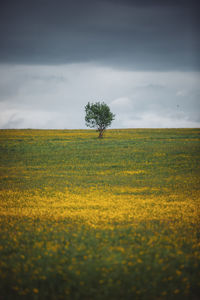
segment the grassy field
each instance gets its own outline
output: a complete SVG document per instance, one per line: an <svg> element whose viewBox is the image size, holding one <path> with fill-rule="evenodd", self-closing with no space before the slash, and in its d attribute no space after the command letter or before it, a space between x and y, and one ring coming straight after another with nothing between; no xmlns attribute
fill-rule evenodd
<svg viewBox="0 0 200 300"><path fill-rule="evenodd" d="M197 300L200 289L200 176L200 129L194 129L130 130L108 130L101 141L94 130L0 130L0 137L0 296L0 300L15 299L43 300L72 299L90 300L103 299L115 300L132 299L166 299Z"/></svg>

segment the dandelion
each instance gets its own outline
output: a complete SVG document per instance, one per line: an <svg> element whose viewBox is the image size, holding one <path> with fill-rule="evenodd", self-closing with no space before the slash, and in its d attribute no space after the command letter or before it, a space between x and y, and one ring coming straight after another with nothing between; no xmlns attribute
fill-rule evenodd
<svg viewBox="0 0 200 300"><path fill-rule="evenodd" d="M166 290L165 292L164 290L161 294L162 296L166 296L167 294Z"/></svg>
<svg viewBox="0 0 200 300"><path fill-rule="evenodd" d="M180 270L176 270L176 273L179 277L182 273Z"/></svg>

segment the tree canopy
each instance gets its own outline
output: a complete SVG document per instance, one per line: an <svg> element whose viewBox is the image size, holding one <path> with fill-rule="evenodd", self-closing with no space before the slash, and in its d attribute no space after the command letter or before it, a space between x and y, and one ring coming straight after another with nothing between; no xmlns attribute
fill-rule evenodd
<svg viewBox="0 0 200 300"><path fill-rule="evenodd" d="M86 126L90 127L91 128L97 128L97 130L99 133L99 138L103 138L103 134L106 129L106 128L110 126L115 117L115 115L111 112L109 107L106 103L102 102L103 103L99 102L93 103L88 102L88 103L85 107L85 111L86 113L85 118Z"/></svg>

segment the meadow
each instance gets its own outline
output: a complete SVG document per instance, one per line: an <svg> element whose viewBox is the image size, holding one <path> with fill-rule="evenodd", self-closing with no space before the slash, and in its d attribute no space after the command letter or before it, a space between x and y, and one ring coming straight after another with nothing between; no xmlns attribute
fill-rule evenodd
<svg viewBox="0 0 200 300"><path fill-rule="evenodd" d="M86 300L106 299L113 300L134 299L143 300L168 299L197 300L200 293L200 182L200 129L141 129L107 130L103 139L98 139L95 130L32 130L0 130L0 300L19 299L39 300L76 299Z"/></svg>

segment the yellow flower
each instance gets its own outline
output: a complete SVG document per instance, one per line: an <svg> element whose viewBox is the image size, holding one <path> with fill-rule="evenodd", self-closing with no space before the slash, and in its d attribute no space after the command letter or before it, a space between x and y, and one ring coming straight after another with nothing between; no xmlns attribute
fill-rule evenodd
<svg viewBox="0 0 200 300"><path fill-rule="evenodd" d="M176 273L179 277L182 273L182 272L178 270L176 270Z"/></svg>

